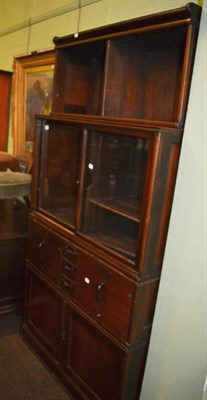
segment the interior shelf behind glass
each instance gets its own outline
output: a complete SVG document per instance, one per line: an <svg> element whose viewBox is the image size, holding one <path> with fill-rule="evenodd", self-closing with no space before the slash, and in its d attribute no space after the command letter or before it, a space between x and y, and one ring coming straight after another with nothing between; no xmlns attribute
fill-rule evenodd
<svg viewBox="0 0 207 400"><path fill-rule="evenodd" d="M108 197L100 199L92 198L88 198L87 201L91 203L99 206L114 212L115 213L126 217L136 222L140 222L139 211L137 205L134 200L134 199L129 196L122 196L124 197L116 198Z"/></svg>
<svg viewBox="0 0 207 400"><path fill-rule="evenodd" d="M149 140L137 137L123 136L119 134L115 134L87 131L87 143L82 206L81 225L81 231L93 240L130 259L134 259L136 252L136 240L138 235L143 196L145 185L145 178L148 155L149 144Z"/></svg>

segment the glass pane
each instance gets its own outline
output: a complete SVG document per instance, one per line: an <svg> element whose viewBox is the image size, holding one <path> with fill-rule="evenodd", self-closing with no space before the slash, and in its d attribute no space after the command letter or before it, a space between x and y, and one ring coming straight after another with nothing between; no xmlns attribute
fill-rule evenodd
<svg viewBox="0 0 207 400"><path fill-rule="evenodd" d="M82 232L88 235L96 241L121 254L134 262L136 254L136 243L138 235L140 219L140 210L142 205L148 149L149 141L145 139L118 135L112 135L94 132L88 132L88 140L84 184L82 221L81 228Z"/></svg>
<svg viewBox="0 0 207 400"><path fill-rule="evenodd" d="M77 189L77 185L79 173L79 160L80 138L80 129L71 127L63 123L52 123L49 125L44 125L41 165L40 192L39 206L57 218L73 226L75 225L75 209Z"/></svg>

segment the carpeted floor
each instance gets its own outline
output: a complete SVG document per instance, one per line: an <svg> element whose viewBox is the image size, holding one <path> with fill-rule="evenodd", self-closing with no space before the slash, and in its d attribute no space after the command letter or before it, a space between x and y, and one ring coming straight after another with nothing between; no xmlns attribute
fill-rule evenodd
<svg viewBox="0 0 207 400"><path fill-rule="evenodd" d="M18 329L18 325L21 321L20 318L13 319L9 317L7 319L3 318L0 318L0 400L68 400L70 399L63 389L28 347L22 339Z"/></svg>

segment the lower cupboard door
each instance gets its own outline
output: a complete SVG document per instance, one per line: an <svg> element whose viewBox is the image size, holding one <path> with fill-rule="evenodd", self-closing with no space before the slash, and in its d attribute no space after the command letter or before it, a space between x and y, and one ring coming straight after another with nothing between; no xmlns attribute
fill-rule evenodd
<svg viewBox="0 0 207 400"><path fill-rule="evenodd" d="M101 399L110 400L115 399L114 394L119 387L120 383L120 372L123 356L122 351L100 333L96 328L89 324L83 319L73 312L66 323L66 343L67 349L65 352L64 369L67 374L84 394L88 396L89 399Z"/></svg>
<svg viewBox="0 0 207 400"><path fill-rule="evenodd" d="M65 341L66 348L64 354L64 370L69 379L73 381L79 394L85 399L86 398L93 400L97 399L106 400L138 400L139 387L141 382L140 379L143 373L143 355L145 359L145 352L139 350L126 352L98 330L92 325L73 311L68 310L65 323L66 332Z"/></svg>
<svg viewBox="0 0 207 400"><path fill-rule="evenodd" d="M25 322L29 329L44 346L56 360L58 363L60 351L60 347L62 308L62 301L58 295L46 284L33 273L28 272L27 281L27 294L26 311Z"/></svg>

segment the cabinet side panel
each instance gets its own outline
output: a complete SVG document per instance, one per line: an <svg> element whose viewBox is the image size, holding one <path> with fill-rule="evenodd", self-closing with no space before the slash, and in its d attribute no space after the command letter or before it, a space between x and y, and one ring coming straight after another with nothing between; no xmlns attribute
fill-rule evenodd
<svg viewBox="0 0 207 400"><path fill-rule="evenodd" d="M150 217L147 229L147 234L144 251L143 252L143 258L139 266L140 277L149 276L155 274L160 273L161 269L165 246L173 197L180 151L180 143L171 143L169 137L164 137L161 142L161 149L157 164L157 168L150 211Z"/></svg>
<svg viewBox="0 0 207 400"><path fill-rule="evenodd" d="M131 321L131 325L130 334L128 338L128 343L141 342L148 339L150 335L154 314L156 302L159 283L159 279L155 279L157 280L148 281L144 283L137 286L136 294L134 300L134 306L132 310Z"/></svg>
<svg viewBox="0 0 207 400"><path fill-rule="evenodd" d="M107 400L112 398L117 399L116 394L121 384L120 377L120 372L122 369L124 352L117 346L110 341L96 329L81 318L76 314L71 312L68 307L66 314L66 342L68 346L67 350L65 353L64 368L69 378L72 378L81 389L88 394L88 398L93 399L100 399Z"/></svg>

